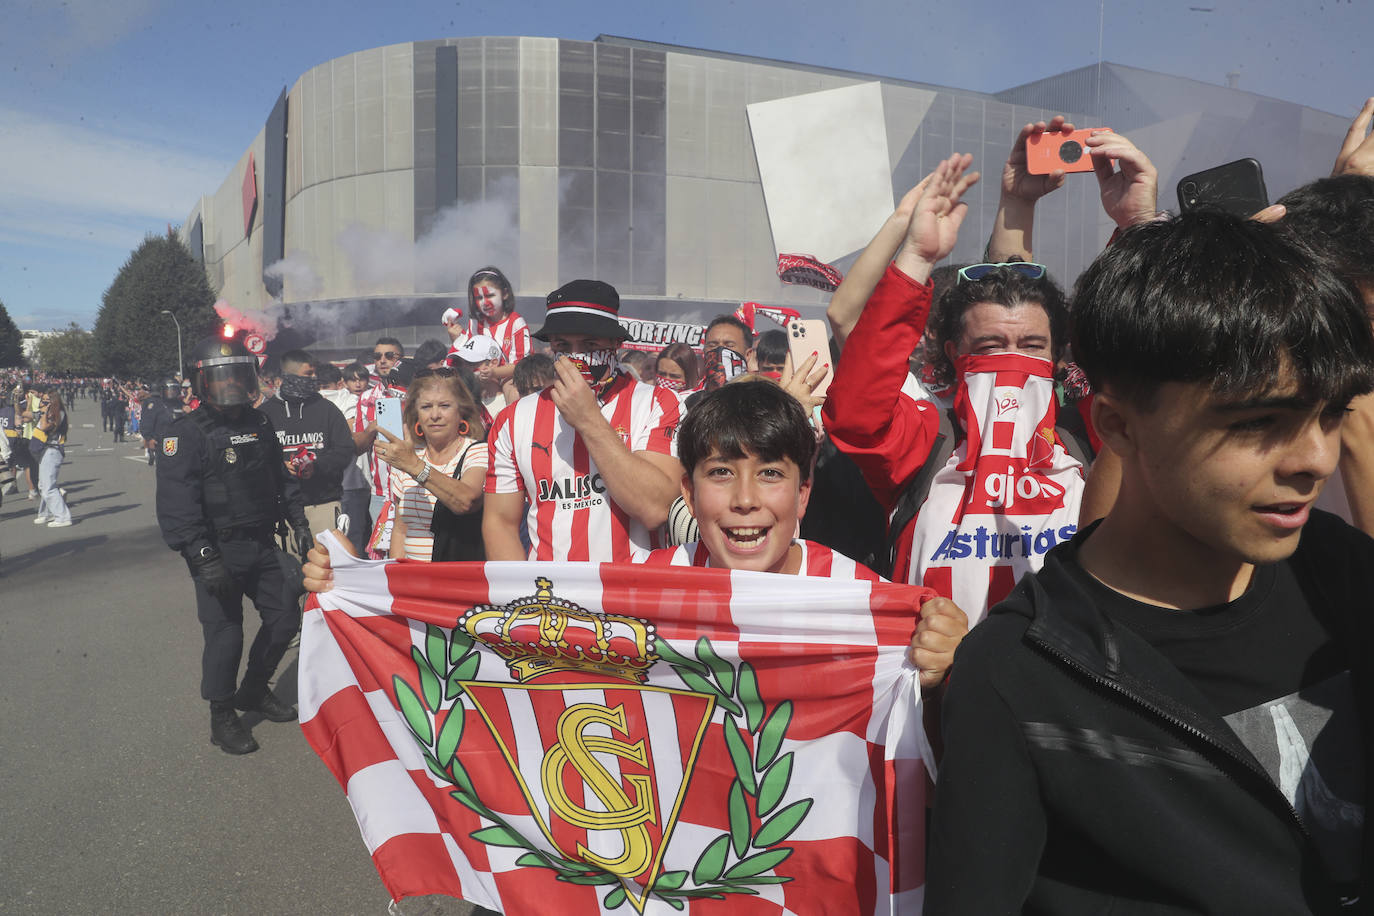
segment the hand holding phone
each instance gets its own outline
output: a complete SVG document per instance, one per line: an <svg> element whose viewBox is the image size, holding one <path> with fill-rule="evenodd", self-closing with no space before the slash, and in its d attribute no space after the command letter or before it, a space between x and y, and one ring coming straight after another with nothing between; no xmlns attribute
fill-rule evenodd
<svg viewBox="0 0 1374 916"><path fill-rule="evenodd" d="M1026 141L1026 169L1030 174L1047 175L1057 170L1068 172L1088 172L1093 170L1094 166L1086 140L1096 132L1111 131L1110 127L1101 127L1059 132L1047 131L1029 136Z"/></svg>
<svg viewBox="0 0 1374 916"><path fill-rule="evenodd" d="M379 427L398 439L405 440L406 436L403 415L403 400L397 397L378 398L376 409L376 422Z"/></svg>
<svg viewBox="0 0 1374 916"><path fill-rule="evenodd" d="M830 358L829 339L824 322L816 319L793 319L787 324L788 345L792 366L801 372L803 365L813 354L817 354L812 367L813 372L815 367L829 364ZM832 369L827 369L824 377L811 391L812 395L822 399L826 396L833 373Z"/></svg>

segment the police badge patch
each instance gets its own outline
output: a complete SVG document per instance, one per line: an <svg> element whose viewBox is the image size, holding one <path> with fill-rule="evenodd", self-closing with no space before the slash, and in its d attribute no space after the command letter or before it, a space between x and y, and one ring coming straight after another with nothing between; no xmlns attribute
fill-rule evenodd
<svg viewBox="0 0 1374 916"><path fill-rule="evenodd" d="M165 456L169 457L176 456L178 445L178 437L165 437L162 443L162 451Z"/></svg>
<svg viewBox="0 0 1374 916"><path fill-rule="evenodd" d="M225 449L224 454L225 461L230 464L236 463L238 458L236 450L231 447Z"/></svg>

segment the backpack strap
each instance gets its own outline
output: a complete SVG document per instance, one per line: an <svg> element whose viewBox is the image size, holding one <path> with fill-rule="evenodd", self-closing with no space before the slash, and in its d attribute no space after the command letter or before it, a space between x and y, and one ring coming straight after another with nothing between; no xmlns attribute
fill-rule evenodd
<svg viewBox="0 0 1374 916"><path fill-rule="evenodd" d="M884 568L878 572L886 578L890 577L894 569L898 552L898 541L902 532L916 516L929 493L935 473L947 463L957 444L962 438L963 431L952 407L939 411L939 427L928 457L901 492L889 520Z"/></svg>

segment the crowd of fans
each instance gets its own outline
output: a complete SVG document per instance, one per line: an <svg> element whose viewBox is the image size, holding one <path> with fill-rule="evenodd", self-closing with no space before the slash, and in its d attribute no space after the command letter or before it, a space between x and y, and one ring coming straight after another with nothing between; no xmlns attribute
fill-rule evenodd
<svg viewBox="0 0 1374 916"><path fill-rule="evenodd" d="M1374 732L1363 662L1337 647L1367 649L1367 626L1325 612L1348 598L1364 608L1374 521L1374 386L1374 151L1372 98L1353 124L1332 176L1301 187L1249 219L1208 212L1175 217L1158 209L1156 168L1128 137L1105 130L1087 140L1103 208L1118 230L1070 295L1033 256L1035 205L1072 178L1028 172L1027 141L1073 127L1061 118L1024 127L1001 170L999 211L984 263L947 266L968 209L961 199L980 178L969 155L953 154L904 197L838 287L827 310L834 342L794 365L786 334L726 313L706 325L700 349L676 342L653 354L627 347L617 290L597 280L573 280L549 294L541 328L532 333L500 268L482 267L468 281L468 309L436 315L448 339L427 341L411 352L391 336L341 368L296 350L262 365L257 403L272 421L314 533L337 526L368 556L422 560L620 561L899 581L929 587L939 595L914 613L910 661L946 727L928 867L931 912L1094 911L1125 900L1147 911L1298 911L1357 896L1374 874L1360 857L1367 761L1357 750ZM1345 678L1313 734L1349 757L1322 756L1270 758L1249 714L1327 684ZM1336 572L1313 581L1296 539L1329 478L1324 502L1356 529L1315 523L1325 550L1348 559ZM12 421L61 446L64 394L51 388ZM99 398L118 438L144 391L106 380L70 391ZM71 522L55 488L57 463L44 452L30 477L51 526ZM1110 809L1143 771L1175 773L1120 810L1178 825L1120 824ZM1252 642L1207 642L1262 616L1273 602L1260 588L1282 596L1290 618L1256 626ZM1200 849L1207 839L1252 862L1245 891ZM1204 808L1214 773L1233 777L1220 807L1239 822L1219 831ZM307 588L329 588L328 556L318 546L303 558ZM378 423L388 398L402 399L400 430ZM1098 713L1084 683L1119 693ZM1285 638L1302 654L1297 665L1274 661ZM1139 706L1138 721L1122 721L1121 704Z"/></svg>

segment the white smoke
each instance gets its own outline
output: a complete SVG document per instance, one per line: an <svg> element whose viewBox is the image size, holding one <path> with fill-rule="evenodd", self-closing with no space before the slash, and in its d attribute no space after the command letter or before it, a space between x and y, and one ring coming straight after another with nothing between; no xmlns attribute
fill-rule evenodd
<svg viewBox="0 0 1374 916"><path fill-rule="evenodd" d="M518 189L515 180L502 180L491 185L484 200L450 205L437 214L429 230L413 243L395 233L354 224L341 231L335 241L352 269L355 287L359 294L460 293L473 270L495 263L511 277L518 263L519 213Z"/></svg>
<svg viewBox="0 0 1374 916"><path fill-rule="evenodd" d="M284 258L272 264L264 270L264 276L281 280L290 287L283 286L283 293L293 299L309 299L317 295L322 287L322 281L309 256L305 252L293 251Z"/></svg>

